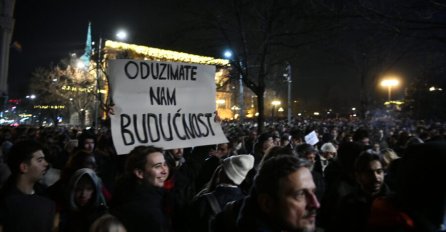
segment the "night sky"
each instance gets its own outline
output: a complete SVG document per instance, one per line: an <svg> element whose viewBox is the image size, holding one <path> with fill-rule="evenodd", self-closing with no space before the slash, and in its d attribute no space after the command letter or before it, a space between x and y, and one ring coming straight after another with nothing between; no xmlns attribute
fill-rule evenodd
<svg viewBox="0 0 446 232"><path fill-rule="evenodd" d="M33 70L39 66L46 67L67 57L70 53L75 52L80 56L83 52L85 44L88 22L92 22L92 32L93 40L98 40L100 35L105 39L115 39L114 35L118 29L126 29L129 35L128 43L137 44L210 56L221 56L225 46L209 47L182 32L186 26L184 22L188 22L196 2L188 0L139 1L135 0L117 1L96 0L92 1L82 0L77 1L37 0L17 0L14 14L16 22L12 41L16 41L22 46L21 50L11 49L9 77L9 93L11 97L22 97L29 94L27 88L30 75ZM421 43L419 47L415 46L406 49L407 42L403 39L392 41L382 41L374 37L377 33L371 29L361 31L356 30L352 36L348 35L341 39L325 42L327 46L308 46L299 50L297 55L291 61L293 69L293 99L297 99L304 105L315 108L328 107L332 105L343 105L347 108L358 105L359 83L357 65L347 59L362 52L350 52L355 48L353 44L359 44L364 39L359 36L369 36L370 44L386 43L379 47L386 51L395 52L394 57L406 50L405 57L401 59L394 65L394 69L403 77L403 83L408 84L421 69L417 64L426 57L431 50L439 51L442 58L444 54L445 44L437 43L425 47L425 42ZM386 98L386 92L375 86L371 86L377 89L378 102ZM370 63L383 58L368 50L367 54L370 59ZM394 96L403 97L404 93L404 88L394 91ZM361 45L367 48L369 44L365 43ZM284 91L287 84L283 84Z"/></svg>
<svg viewBox="0 0 446 232"><path fill-rule="evenodd" d="M56 63L62 59L67 57L69 53L75 52L80 56L84 51L88 24L89 20L92 24L92 39L97 41L100 35L105 39L115 39L115 34L118 29L125 29L130 36L127 42L144 45L169 47L173 40L168 37L169 33L177 29L176 20L173 16L182 17L177 1L149 1L138 1L134 0L120 1L90 1L82 0L78 1L30 0L22 1L18 0L16 5L14 14L16 21L12 42L16 41L22 46L22 50L11 49L10 64L9 92L11 97L20 97L27 94L27 85L29 77L32 71L39 66L48 67L52 63Z"/></svg>

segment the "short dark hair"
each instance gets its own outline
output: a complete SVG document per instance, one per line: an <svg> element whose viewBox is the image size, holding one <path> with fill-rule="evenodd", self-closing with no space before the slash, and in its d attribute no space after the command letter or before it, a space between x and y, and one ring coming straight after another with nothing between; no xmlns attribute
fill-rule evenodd
<svg viewBox="0 0 446 232"><path fill-rule="evenodd" d="M39 150L43 150L42 147L37 141L33 140L23 140L14 144L10 150L7 157L7 163L11 171L11 175L14 177L18 175L20 171L20 165L21 163L25 163L29 164L32 158L34 153Z"/></svg>
<svg viewBox="0 0 446 232"><path fill-rule="evenodd" d="M96 138L96 136L93 132L89 131L85 131L81 134L79 135L78 140L78 147L81 149L83 149L85 142L88 139L92 139L96 145L97 136Z"/></svg>
<svg viewBox="0 0 446 232"><path fill-rule="evenodd" d="M309 168L309 162L303 159L300 159L292 155L281 155L270 158L262 165L255 179L254 186L255 190L257 194L264 193L274 198L278 198L279 180L284 177L285 177L303 167Z"/></svg>
<svg viewBox="0 0 446 232"><path fill-rule="evenodd" d="M129 154L127 158L125 167L125 171L127 175L133 175L133 171L137 169L144 170L144 166L146 165L146 157L147 155L155 152L159 152L163 153L163 149L158 147L152 146L145 146L141 145L143 146L138 146L133 149Z"/></svg>
<svg viewBox="0 0 446 232"><path fill-rule="evenodd" d="M356 158L355 163L355 171L358 172L362 172L368 169L369 167L370 162L375 161L379 161L384 168L384 163L382 157L379 155L368 151L364 151Z"/></svg>

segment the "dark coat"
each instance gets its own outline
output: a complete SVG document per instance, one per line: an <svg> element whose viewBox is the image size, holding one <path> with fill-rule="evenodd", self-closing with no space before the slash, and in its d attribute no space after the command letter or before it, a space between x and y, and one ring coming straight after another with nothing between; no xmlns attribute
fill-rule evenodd
<svg viewBox="0 0 446 232"><path fill-rule="evenodd" d="M116 199L113 199L114 203L110 212L117 217L124 225L128 232L151 231L170 231L169 221L164 211L163 201L164 199L164 189L155 187L145 184L133 183L135 184L126 185L129 187L117 186L117 190Z"/></svg>
<svg viewBox="0 0 446 232"><path fill-rule="evenodd" d="M36 189L36 193L31 195L22 193L14 184L6 184L0 195L0 223L3 227L3 231L20 232L48 232L52 231L55 214L55 205L53 201L39 194L40 193Z"/></svg>
<svg viewBox="0 0 446 232"><path fill-rule="evenodd" d="M260 210L256 201L257 197L253 190L253 195L245 198L242 206L239 213L236 228L237 226L237 231L242 231L265 232L275 232L273 231L279 232L283 230L274 225L274 223L270 221L270 217L269 217Z"/></svg>
<svg viewBox="0 0 446 232"><path fill-rule="evenodd" d="M243 198L244 196L240 188L236 187L227 187L219 186L212 192L207 194L203 194L194 201L192 208L191 219L193 225L192 228L193 231L208 231L209 227L210 220L212 220L215 215L220 212L215 212L212 208L207 196L208 194L212 194L216 199L220 208L223 209L228 202L235 201Z"/></svg>
<svg viewBox="0 0 446 232"><path fill-rule="evenodd" d="M338 209L337 209L330 227L325 231L350 231L354 232L359 231L365 231L369 218L373 200L378 197L386 196L391 193L388 187L384 184L379 193L373 196L367 195L364 191L359 190L347 195L341 199L340 205Z"/></svg>

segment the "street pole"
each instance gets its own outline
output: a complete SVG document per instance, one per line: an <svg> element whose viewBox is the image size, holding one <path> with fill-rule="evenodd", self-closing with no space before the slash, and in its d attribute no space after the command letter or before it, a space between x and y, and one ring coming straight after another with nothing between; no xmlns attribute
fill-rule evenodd
<svg viewBox="0 0 446 232"><path fill-rule="evenodd" d="M240 122L243 122L244 116L244 97L243 80L243 72L242 74L243 67L243 63L240 61L239 63L240 67L239 82L239 104L240 108L239 112Z"/></svg>
<svg viewBox="0 0 446 232"><path fill-rule="evenodd" d="M291 103L291 84L292 80L291 77L292 73L291 66L289 62L287 62L287 72L288 70L287 77L288 92L287 99L287 120L290 125L291 121L291 108L292 110Z"/></svg>
<svg viewBox="0 0 446 232"><path fill-rule="evenodd" d="M3 0L0 6L0 98L2 102L0 103L2 107L0 110L3 111L7 101L8 97L8 72L11 41L15 24L15 20L13 16L15 5L15 0Z"/></svg>
<svg viewBox="0 0 446 232"><path fill-rule="evenodd" d="M99 115L99 109L101 97L100 86L99 79L100 81L101 71L100 65L101 63L101 59L102 41L102 37L100 37L99 39L98 52L97 50L98 54L96 65L96 93L95 112L95 128L98 129L99 129L98 121Z"/></svg>
<svg viewBox="0 0 446 232"><path fill-rule="evenodd" d="M388 100L390 104L391 98L391 85L388 85Z"/></svg>

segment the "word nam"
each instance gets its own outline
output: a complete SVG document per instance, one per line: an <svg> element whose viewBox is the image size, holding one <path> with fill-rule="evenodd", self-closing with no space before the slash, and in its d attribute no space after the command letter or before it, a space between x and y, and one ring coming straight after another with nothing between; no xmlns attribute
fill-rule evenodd
<svg viewBox="0 0 446 232"><path fill-rule="evenodd" d="M151 105L154 105L154 101L157 105L176 105L176 90L175 87L171 93L169 89L170 88L160 87L156 87L156 91L151 87L150 86L149 95Z"/></svg>

